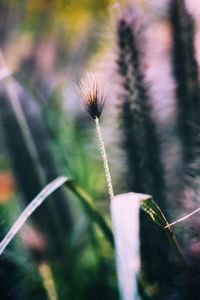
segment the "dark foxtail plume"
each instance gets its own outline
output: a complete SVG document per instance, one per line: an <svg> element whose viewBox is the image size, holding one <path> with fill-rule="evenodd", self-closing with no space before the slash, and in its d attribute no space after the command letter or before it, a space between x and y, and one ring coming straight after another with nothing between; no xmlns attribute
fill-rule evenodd
<svg viewBox="0 0 200 300"><path fill-rule="evenodd" d="M123 141L125 150L127 153L128 164L132 170L129 174L133 174L130 179L131 188L138 192L150 193L149 188L144 187L149 184L149 180L146 178L150 178L146 167L147 163L147 158L144 150L146 146L143 118L140 101L138 97L138 90L136 87L136 78L138 74L139 61L138 60L138 50L136 46L135 36L133 34L131 26L127 23L125 17L118 21L118 36L119 58L118 62L119 70L123 83L123 87L124 93L123 102L121 106L121 110L122 126L124 134L124 139Z"/></svg>
<svg viewBox="0 0 200 300"><path fill-rule="evenodd" d="M134 11L130 10L129 15L125 13L119 20L117 25L118 45L118 49L119 57L117 62L118 64L118 70L122 81L123 87L121 98L121 124L123 135L123 144L127 159L129 187L130 188L137 192L148 193L152 194L155 197L164 201L164 195L163 191L164 187L163 176L163 169L160 154L160 147L155 127L155 123L151 116L151 107L149 101L147 88L145 85L143 75L141 69L141 57L140 48L138 44L138 34L135 29L137 25L137 17Z"/></svg>
<svg viewBox="0 0 200 300"><path fill-rule="evenodd" d="M122 85L121 101L120 110L123 144L127 160L127 172L128 188L136 192L151 194L162 207L166 205L164 198L164 190L163 167L161 159L161 152L155 122L152 118L151 113L151 107L148 95L148 89L145 83L141 65L142 56L140 46L142 32L138 33L136 29L138 21L134 11L129 9L128 16L126 12L119 20L117 26L118 48L119 57L117 62L118 64L118 71L121 78ZM165 283L170 281L172 266L169 255L170 251L166 237L162 231L151 223L149 219L141 212L140 225L141 253L142 269L147 280L157 282L161 290L164 288ZM154 236L157 236L159 241L155 241ZM160 265L164 271L160 272ZM161 248L165 245L165 251ZM162 296L159 290L158 296Z"/></svg>
<svg viewBox="0 0 200 300"><path fill-rule="evenodd" d="M198 201L200 188L199 184L200 168L199 160L200 150L200 120L199 116L200 108L200 98L198 66L195 54L195 49L194 44L195 40L194 35L195 24L193 19L185 7L185 2L180 0L171 0L170 15L173 37L173 50L172 55L174 70L174 76L176 83L176 100L179 111L178 122L180 135L183 147L184 169L184 175L186 179L185 190L190 188L194 196L185 196L186 199L181 199L181 207L185 212L186 216L188 212L188 204L195 209L198 205ZM185 288L184 299L190 299L195 298L198 293L199 295L199 287L194 274L198 274L200 271L200 265L198 256L196 254L194 244L194 236L198 236L199 228L199 216L192 216L192 234L187 225L185 226L181 236L181 240L184 241L184 249L187 254L187 262L189 263L189 267L185 275Z"/></svg>
<svg viewBox="0 0 200 300"><path fill-rule="evenodd" d="M173 41L173 50L172 55L174 70L174 77L176 81L176 89L177 103L179 111L179 117L178 121L180 134L182 139L184 152L184 156L186 163L191 162L194 158L195 153L194 149L197 145L197 139L200 123L199 119L200 103L198 72L197 62L195 57L194 42L194 22L191 15L187 12L184 1L180 0L172 0L170 8L170 17L172 29Z"/></svg>

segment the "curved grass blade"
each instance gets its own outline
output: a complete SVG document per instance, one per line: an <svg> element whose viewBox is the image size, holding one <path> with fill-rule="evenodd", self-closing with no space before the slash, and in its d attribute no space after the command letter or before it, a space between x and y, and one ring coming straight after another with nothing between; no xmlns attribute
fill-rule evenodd
<svg viewBox="0 0 200 300"><path fill-rule="evenodd" d="M149 197L148 199L142 200L140 205L141 209L145 211L150 217L154 222L163 228L165 228L168 224L167 220L166 219L159 206L154 202L152 198Z"/></svg>
<svg viewBox="0 0 200 300"><path fill-rule="evenodd" d="M45 199L49 196L57 189L63 185L68 179L67 177L63 176L57 178L43 188L39 194L31 201L18 218L6 235L0 244L0 255L1 255L11 241L21 228L27 220L30 215L42 204Z"/></svg>
<svg viewBox="0 0 200 300"><path fill-rule="evenodd" d="M116 253L117 270L118 274L121 296L123 300L127 300L132 299L137 300L139 299L138 292L138 284L139 280L138 276L140 267L140 258L139 221L139 210L141 209L145 211L155 223L164 229L168 223L166 218L157 204L152 199L150 195L135 193L127 193L115 196L111 203L111 211L114 234ZM178 259L183 259L180 248L175 236L170 228L168 228L167 233L172 246L176 246L176 250L175 255L178 251ZM142 283L140 283L140 289L145 290Z"/></svg>
<svg viewBox="0 0 200 300"><path fill-rule="evenodd" d="M141 194L134 193L118 194L112 199L111 204L111 212L113 227L115 243L116 253L116 263L121 296L122 300L130 300L128 299L139 300L137 281L138 281L138 275L140 267L140 252L139 225L139 221L140 201L150 196Z"/></svg>
<svg viewBox="0 0 200 300"><path fill-rule="evenodd" d="M92 198L87 193L84 189L71 180L70 180L65 183L65 184L77 197L80 200L81 204L88 215L92 220L93 222L97 222L96 223L102 231L107 239L110 243L113 248L114 246L114 242L113 235L111 229L104 219L99 213L95 204Z"/></svg>

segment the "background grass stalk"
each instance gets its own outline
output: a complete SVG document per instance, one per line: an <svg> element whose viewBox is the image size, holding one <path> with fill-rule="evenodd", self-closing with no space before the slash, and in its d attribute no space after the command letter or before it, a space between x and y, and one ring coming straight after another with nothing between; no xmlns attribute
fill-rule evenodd
<svg viewBox="0 0 200 300"><path fill-rule="evenodd" d="M97 135L99 141L101 153L103 162L104 168L106 179L109 195L111 201L114 197L114 194L113 189L111 177L109 168L107 156L103 139L99 122L99 118L96 117L95 120Z"/></svg>
<svg viewBox="0 0 200 300"><path fill-rule="evenodd" d="M57 294L55 285L53 276L52 271L48 264L44 262L39 265L39 272L42 278L44 286L48 296L49 300L58 300L58 296Z"/></svg>

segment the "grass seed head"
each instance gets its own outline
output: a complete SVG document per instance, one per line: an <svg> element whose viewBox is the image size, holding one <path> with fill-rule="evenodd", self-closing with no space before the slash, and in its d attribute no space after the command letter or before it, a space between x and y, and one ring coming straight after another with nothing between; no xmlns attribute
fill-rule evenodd
<svg viewBox="0 0 200 300"><path fill-rule="evenodd" d="M79 94L87 110L92 118L94 119L98 118L99 119L102 113L103 108L105 100L105 96L104 87L103 83L97 80L93 74L87 73L85 77L82 78L77 88Z"/></svg>

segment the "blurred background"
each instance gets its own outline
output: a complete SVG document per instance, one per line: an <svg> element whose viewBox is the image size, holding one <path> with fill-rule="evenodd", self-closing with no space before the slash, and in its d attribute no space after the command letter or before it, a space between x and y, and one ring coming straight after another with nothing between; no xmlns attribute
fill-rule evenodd
<svg viewBox="0 0 200 300"><path fill-rule="evenodd" d="M67 1L37 1L0 1L0 88L1 92L0 183L0 237L2 238L27 203L49 182L60 175L65 175L75 180L88 192L107 219L109 206L102 165L94 132L94 125L81 106L75 88L81 77L97 63L97 59L106 56L108 29L111 1ZM113 248L92 221L90 215L73 194L62 188L51 197L25 226L0 259L0 299L116 299L118 293L113 252ZM14 76L8 77L10 71Z"/></svg>
<svg viewBox="0 0 200 300"><path fill-rule="evenodd" d="M2 239L21 211L39 192L44 186L59 175L66 175L76 183L69 188L61 188L44 203L33 215L0 258L0 299L40 300L89 299L119 299L118 288L110 223L108 195L93 121L84 110L75 89L75 85L86 72L90 71L106 81L108 95L101 122L110 164L115 194L132 191L152 194L170 221L198 207L199 183L199 115L199 73L200 53L199 49L200 11L198 0L159 0L129 0L123 1L101 0L0 0L0 209L0 238ZM162 230L156 229L142 214L141 219L141 232L142 258L144 265L142 276L147 291L142 299L191 299L180 286L185 285L179 282L182 266L176 269ZM191 266L184 279L196 294L198 287L195 280L187 281L190 275L200 270L199 220L193 219L187 226L177 229L177 235ZM158 241L149 246L156 235ZM170 298L172 294L180 296Z"/></svg>

